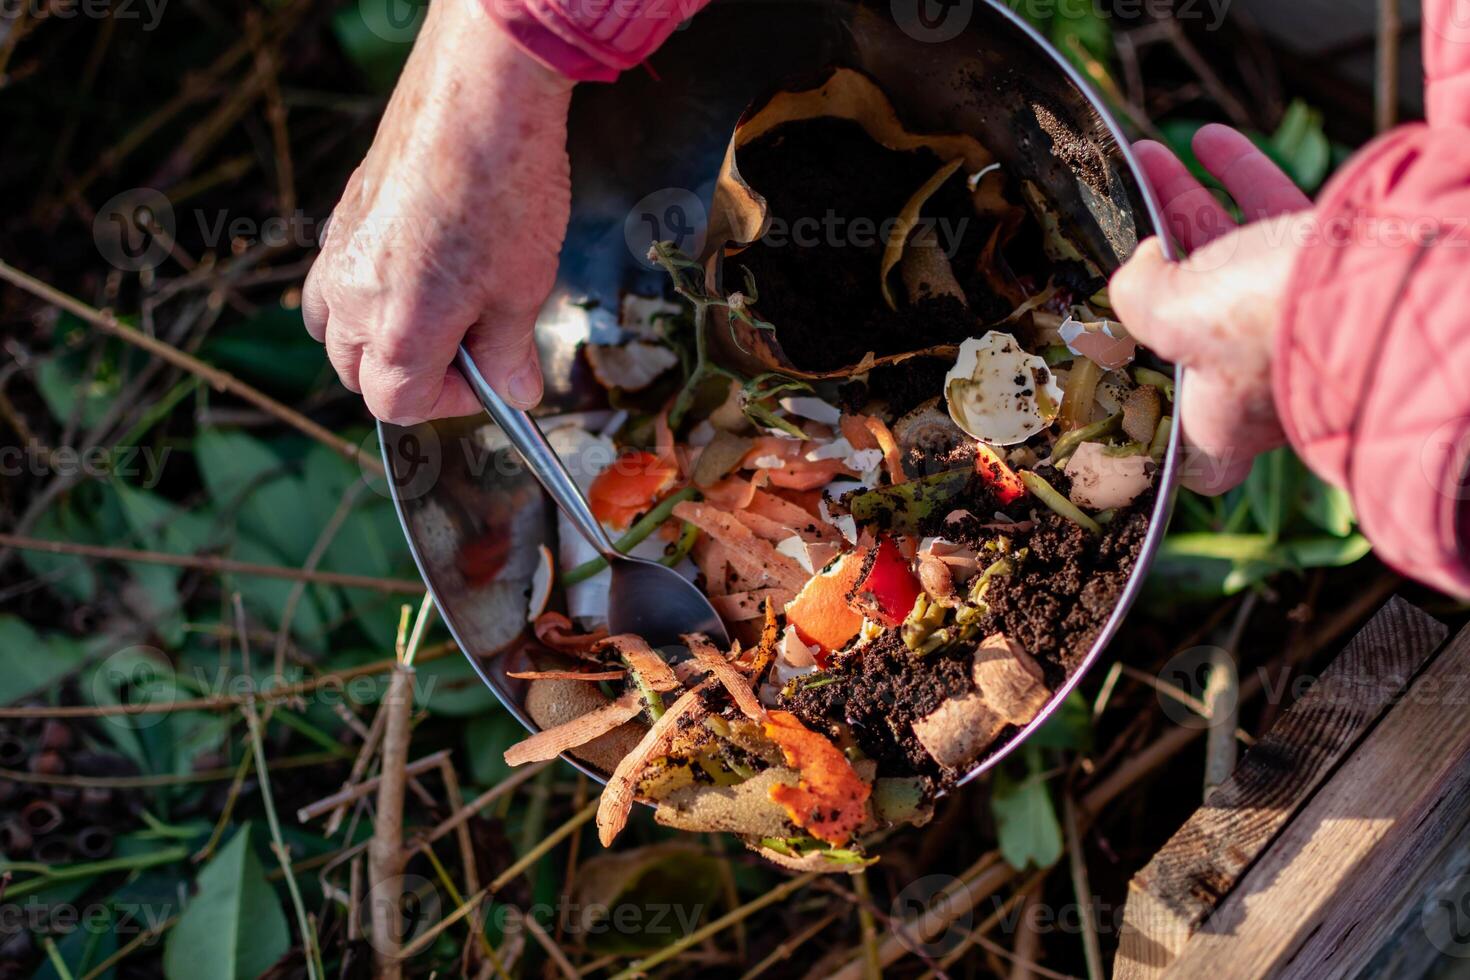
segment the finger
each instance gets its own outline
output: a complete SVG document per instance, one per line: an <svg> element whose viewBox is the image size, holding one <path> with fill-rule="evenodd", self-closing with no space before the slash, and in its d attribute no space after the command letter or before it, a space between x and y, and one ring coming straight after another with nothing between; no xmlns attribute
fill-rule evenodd
<svg viewBox="0 0 1470 980"><path fill-rule="evenodd" d="M543 379L539 356L534 341L534 315L524 315L516 320L498 319L493 328L484 320L479 321L466 336L466 345L483 376L500 396L517 408L530 409L540 402L543 392Z"/></svg>
<svg viewBox="0 0 1470 980"><path fill-rule="evenodd" d="M1191 251L1234 229L1235 225L1229 214L1212 193L1201 184L1169 149L1157 142L1144 140L1134 144L1134 151L1150 185L1161 202L1166 226L1173 237L1184 249Z"/></svg>
<svg viewBox="0 0 1470 980"><path fill-rule="evenodd" d="M385 352L381 346L370 345L363 350L359 374L362 395L369 410L377 419L399 425L413 425L428 419L443 390L448 363L443 363L430 367L408 364L394 357L392 351Z"/></svg>
<svg viewBox="0 0 1470 980"><path fill-rule="evenodd" d="M319 256L312 266L304 283L301 304L303 319L307 332L319 343L324 343L328 325L329 311L321 285L322 278L326 275L322 258Z"/></svg>
<svg viewBox="0 0 1470 980"><path fill-rule="evenodd" d="M1235 377L1228 372L1202 370L1186 374L1180 393L1179 408L1185 446L1181 467L1182 482L1190 489L1210 495L1221 493L1239 484L1249 472L1257 455L1283 445L1284 435L1268 405L1252 407L1253 403L1246 393L1257 386L1250 379Z"/></svg>
<svg viewBox="0 0 1470 980"><path fill-rule="evenodd" d="M1155 237L1142 242L1125 264L1115 272L1109 284L1109 303L1130 334L1165 360L1187 365L1194 361L1199 338L1192 318L1182 317L1173 311L1175 282L1180 274L1180 267L1166 258L1159 239Z"/></svg>
<svg viewBox="0 0 1470 980"><path fill-rule="evenodd" d="M362 352L360 344L349 340L346 329L340 324L334 329L329 321L322 337L328 358L342 383L347 389L355 393L361 393L359 375Z"/></svg>
<svg viewBox="0 0 1470 980"><path fill-rule="evenodd" d="M1222 460L1196 450L1186 448L1187 456L1181 478L1182 485L1191 491L1208 496L1216 496L1225 493L1241 484L1249 474L1253 465L1253 459Z"/></svg>
<svg viewBox="0 0 1470 980"><path fill-rule="evenodd" d="M1306 209L1311 206L1310 200L1272 160L1244 135L1232 128L1221 124L1211 124L1203 127L1195 134L1192 144L1197 157L1205 168L1219 179L1237 203L1248 222Z"/></svg>

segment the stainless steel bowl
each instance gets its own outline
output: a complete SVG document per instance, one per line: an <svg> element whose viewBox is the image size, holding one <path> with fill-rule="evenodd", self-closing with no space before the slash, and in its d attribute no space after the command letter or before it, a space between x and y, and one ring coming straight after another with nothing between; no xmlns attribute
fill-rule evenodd
<svg viewBox="0 0 1470 980"><path fill-rule="evenodd" d="M1101 268L1110 272L1161 225L1159 209L1141 179L1125 139L1099 98L1058 52L1015 14L993 0L963 0L932 10L932 0L894 0L877 5L831 0L719 0L675 33L645 69L629 71L614 85L581 85L574 98L569 129L574 205L555 288L538 322L538 340L546 373L546 413L598 409L599 389L576 356L579 342L613 323L621 292L659 293L665 278L643 258L651 239L672 239L691 255L703 250L703 217L731 130L745 105L782 83L836 63L859 68L878 80L906 121L918 130L971 132L1011 171L1036 182L1068 219ZM537 485L484 419L458 419L404 428L382 424L379 433L398 511L414 558L453 636L487 686L524 725L535 728L523 707L525 683L505 676L526 663L507 651L525 631L525 604L539 544L551 540L555 523ZM1148 537L1119 603L1079 667L1043 711L1019 736L975 765L965 782L997 764L1055 711L1106 647L1138 593L1165 530L1177 475L1179 432L1175 423ZM457 556L467 544L505 563L489 583L468 582ZM607 774L568 759L590 776L604 782Z"/></svg>

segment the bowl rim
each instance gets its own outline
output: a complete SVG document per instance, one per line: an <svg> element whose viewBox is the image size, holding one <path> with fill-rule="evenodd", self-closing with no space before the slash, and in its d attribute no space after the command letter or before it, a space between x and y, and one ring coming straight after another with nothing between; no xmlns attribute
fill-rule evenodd
<svg viewBox="0 0 1470 980"><path fill-rule="evenodd" d="M1179 406L1186 379L1183 366L1171 365L1175 380L1174 417L1149 526L1132 569L1108 619L1098 631L1087 652L1034 719L970 767L948 787L955 790L981 776L1005 760L1056 714L1109 646L1144 587L1151 566L1165 536L1178 490L1183 443ZM1148 183L1124 131L1095 88L1042 34L1001 0L975 0L993 15L1000 17L1040 51L1087 102L1114 143L1116 152L1137 185L1138 195L1167 260L1175 261L1182 257L1165 231L1162 207ZM517 700L492 678L476 656L471 655L451 612L442 604L410 522L403 495L392 477L393 467L383 421L375 424L381 454L389 476L386 481L399 523L416 567L451 636L480 679L508 711L531 733L541 730ZM605 785L608 775L567 752L558 757L592 779Z"/></svg>

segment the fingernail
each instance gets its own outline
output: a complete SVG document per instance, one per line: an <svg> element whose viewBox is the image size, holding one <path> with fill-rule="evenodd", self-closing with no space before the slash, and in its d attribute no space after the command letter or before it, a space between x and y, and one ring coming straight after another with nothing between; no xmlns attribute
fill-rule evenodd
<svg viewBox="0 0 1470 980"><path fill-rule="evenodd" d="M512 373L507 380L507 398L523 408L533 407L540 399L543 387L541 374L538 365L533 361L528 361Z"/></svg>

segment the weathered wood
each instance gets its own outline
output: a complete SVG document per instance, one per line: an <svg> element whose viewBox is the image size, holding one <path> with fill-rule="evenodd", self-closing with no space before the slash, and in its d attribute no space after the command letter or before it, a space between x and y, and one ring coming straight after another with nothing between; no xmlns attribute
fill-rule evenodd
<svg viewBox="0 0 1470 980"><path fill-rule="evenodd" d="M1436 657L1249 872L1166 972L1165 977L1255 978L1265 976L1317 980L1352 976L1393 936L1404 915L1421 906L1423 896L1444 877L1443 846L1470 825L1470 629Z"/></svg>
<svg viewBox="0 0 1470 980"><path fill-rule="evenodd" d="M1130 980L1161 975L1259 857L1399 695L1447 633L1444 626L1404 600L1394 597L1364 626L1322 676L1245 757L1232 775L1131 881L1114 976ZM1268 694L1274 689L1269 679L1263 679Z"/></svg>

